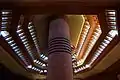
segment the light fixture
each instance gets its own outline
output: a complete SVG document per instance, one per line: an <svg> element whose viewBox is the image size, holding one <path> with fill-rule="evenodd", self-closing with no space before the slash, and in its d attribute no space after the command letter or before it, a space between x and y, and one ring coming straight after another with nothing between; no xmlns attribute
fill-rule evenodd
<svg viewBox="0 0 120 80"><path fill-rule="evenodd" d="M44 63L42 66L46 66Z"/></svg>
<svg viewBox="0 0 120 80"><path fill-rule="evenodd" d="M33 71L35 68L36 67L32 67Z"/></svg>
<svg viewBox="0 0 120 80"><path fill-rule="evenodd" d="M116 36L117 34L118 36L118 31L116 30L111 30L108 34L108 36L112 37L112 38Z"/></svg>
<svg viewBox="0 0 120 80"><path fill-rule="evenodd" d="M2 11L2 15L6 15L11 13L7 11Z"/></svg>
<svg viewBox="0 0 120 80"><path fill-rule="evenodd" d="M91 67L90 64L85 64L87 65L84 65L76 69L74 69L74 73L77 73L81 71Z"/></svg>
<svg viewBox="0 0 120 80"><path fill-rule="evenodd" d="M113 29L117 29L116 26L116 10L106 10L105 14L106 12L106 18L108 25L109 28Z"/></svg>
<svg viewBox="0 0 120 80"><path fill-rule="evenodd" d="M12 38L12 37L8 31L7 30L9 24L11 24L12 15L12 11L10 10L2 10L1 12L3 13L1 13L2 15L1 14L2 18L1 16L2 20L1 24L2 22L1 29L1 34L7 42L9 45L10 47L11 45L11 47L18 57L23 61L25 65L29 65L28 61L26 61L26 60L23 55L23 54L20 49Z"/></svg>
<svg viewBox="0 0 120 80"><path fill-rule="evenodd" d="M101 44L96 51L93 57L90 62L91 65L95 60L96 60L99 55L100 57L100 55L102 52L108 45L117 34L118 34L116 30L112 30L108 32L108 34L103 41L102 43L101 41ZM110 36L110 37L109 38L109 36ZM99 53L98 54L98 52L99 52Z"/></svg>
<svg viewBox="0 0 120 80"><path fill-rule="evenodd" d="M1 35L4 37L8 36L9 34L9 32L5 31L1 31ZM11 36L9 39L12 38Z"/></svg>
<svg viewBox="0 0 120 80"><path fill-rule="evenodd" d="M80 59L79 62L76 67L82 65L86 59L88 55L92 49L94 45L100 36L102 32L100 28L100 24L99 26L98 24L94 32L93 33L91 38L87 46L88 46L86 49L85 53L84 51L85 55L84 54L83 58ZM101 45L101 48L105 48L105 47Z"/></svg>
<svg viewBox="0 0 120 80"><path fill-rule="evenodd" d="M27 68L32 68L32 65L28 65Z"/></svg>
<svg viewBox="0 0 120 80"><path fill-rule="evenodd" d="M35 63L43 67L47 66L46 65L38 60L34 60L34 64Z"/></svg>
<svg viewBox="0 0 120 80"><path fill-rule="evenodd" d="M34 62L37 62L37 60L34 60Z"/></svg>
<svg viewBox="0 0 120 80"><path fill-rule="evenodd" d="M42 73L43 73L43 70L39 71Z"/></svg>
<svg viewBox="0 0 120 80"><path fill-rule="evenodd" d="M44 60L48 60L48 57L45 57Z"/></svg>
<svg viewBox="0 0 120 80"><path fill-rule="evenodd" d="M37 52L44 61L45 59L43 58L46 57L44 54L40 54L41 52L39 48L38 41L37 43L37 38L35 32L34 26L32 22L29 22L28 24L28 28L31 36L32 38L37 51ZM43 57L43 56L44 56L44 57Z"/></svg>
<svg viewBox="0 0 120 80"><path fill-rule="evenodd" d="M45 74L47 71L48 70L44 70Z"/></svg>
<svg viewBox="0 0 120 80"><path fill-rule="evenodd" d="M36 61L36 63L39 63L39 61Z"/></svg>
<svg viewBox="0 0 120 80"><path fill-rule="evenodd" d="M80 39L77 45L78 45L77 48L78 48L75 53L76 53L76 56L78 56L81 50L86 37L87 37L88 32L90 28L90 25L88 21L85 21L85 23L83 27L82 33L81 34Z"/></svg>
<svg viewBox="0 0 120 80"><path fill-rule="evenodd" d="M10 36L9 32L5 31L1 31L1 35L4 37L7 42L11 47L20 59L27 65L28 65L28 63L25 59L22 53L19 48L15 42L12 38L12 36Z"/></svg>
<svg viewBox="0 0 120 80"><path fill-rule="evenodd" d="M22 25L19 24L17 28L17 31L16 31L21 40L25 47L28 53L32 59L33 61L34 59L34 58L32 50L30 44L29 46L29 42L25 34L23 28L22 30Z"/></svg>

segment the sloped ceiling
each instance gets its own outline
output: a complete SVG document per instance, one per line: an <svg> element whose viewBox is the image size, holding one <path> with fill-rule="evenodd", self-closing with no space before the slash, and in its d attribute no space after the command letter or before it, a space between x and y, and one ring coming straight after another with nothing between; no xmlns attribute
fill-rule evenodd
<svg viewBox="0 0 120 80"><path fill-rule="evenodd" d="M91 70L87 72L79 74L76 75L75 78L85 78L95 74L99 73L103 71L113 64L114 63L120 59L119 48L120 50L120 41L106 56Z"/></svg>
<svg viewBox="0 0 120 80"><path fill-rule="evenodd" d="M10 68L10 71L19 75L22 75L31 79L35 79L39 77L40 78L42 79L46 77L44 76L39 74L35 74L27 71L19 64L18 63L18 62L14 60L16 59L12 59L14 58L10 56L8 52L6 52L0 45L0 63L3 63L9 70Z"/></svg>
<svg viewBox="0 0 120 80"><path fill-rule="evenodd" d="M108 55L104 57L93 69L89 71L84 73L80 73L74 76L76 78L85 78L89 76L93 75L97 73L99 73L106 69L107 68L119 59L120 59L120 56L118 51L119 51L120 46L120 42L107 54ZM41 78L45 78L45 76L38 74L34 74L27 71L19 64L10 56L8 52L6 52L0 45L0 52L3 54L0 54L0 61L13 72L17 74L20 74L33 79ZM42 49L47 48L47 42L48 32L47 34L48 30L48 27L46 19L47 15L46 16L44 15L36 15L34 20L37 33L37 36L41 46ZM74 16L68 15L68 23L70 27L71 39L71 43L75 46L77 44L78 38L81 32L84 21L85 21L82 15L78 15Z"/></svg>
<svg viewBox="0 0 120 80"><path fill-rule="evenodd" d="M74 78L85 78L92 75L99 73L105 70L106 69L118 60L120 59L119 51L120 47L120 41L105 57L97 64L99 65L97 65L91 70L87 72L75 75ZM0 53L1 51L0 58L0 62L2 63L13 72L17 74L23 75L29 78L33 79L42 78L42 79L46 77L41 75L35 74L33 74L26 71L25 70L22 66L21 68L21 65L20 65L6 52L1 46L0 48Z"/></svg>

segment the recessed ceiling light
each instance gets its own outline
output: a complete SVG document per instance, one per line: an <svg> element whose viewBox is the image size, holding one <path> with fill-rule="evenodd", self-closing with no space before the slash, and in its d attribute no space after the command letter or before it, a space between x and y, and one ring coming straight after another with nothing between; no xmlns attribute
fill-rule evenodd
<svg viewBox="0 0 120 80"><path fill-rule="evenodd" d="M32 65L28 65L27 68L32 68Z"/></svg>
<svg viewBox="0 0 120 80"><path fill-rule="evenodd" d="M35 63L37 60L34 60Z"/></svg>
<svg viewBox="0 0 120 80"><path fill-rule="evenodd" d="M1 31L1 35L4 37L8 36L9 34L9 32L5 31Z"/></svg>

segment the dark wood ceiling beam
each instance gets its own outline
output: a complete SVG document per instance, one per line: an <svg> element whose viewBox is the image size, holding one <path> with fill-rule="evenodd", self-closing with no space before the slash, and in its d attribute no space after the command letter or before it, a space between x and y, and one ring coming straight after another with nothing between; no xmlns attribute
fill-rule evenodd
<svg viewBox="0 0 120 80"><path fill-rule="evenodd" d="M113 39L104 50L97 60L96 59L92 66L93 67L95 67L101 60L102 59L107 55L110 51L111 50L117 45L119 41L119 37L117 36L113 38Z"/></svg>
<svg viewBox="0 0 120 80"><path fill-rule="evenodd" d="M110 29L108 27L106 21L105 12L103 10L98 16L99 21L102 32L102 33L96 43L92 49L85 62L88 63L91 59L93 56L95 51L96 51L100 44L106 36L108 33Z"/></svg>
<svg viewBox="0 0 120 80"><path fill-rule="evenodd" d="M25 48L20 39L16 32L17 30L18 23L20 18L20 16L21 15L17 14L18 13L13 11L12 14L12 23L10 27L10 33L12 37L15 41L19 47L21 51L22 51L25 58L28 62L30 64L32 64L33 63L29 55L27 55L28 53L25 49Z"/></svg>
<svg viewBox="0 0 120 80"><path fill-rule="evenodd" d="M83 65L82 66L84 65L88 63L90 62L88 61L92 61L91 60L94 55L94 53L97 49L106 36L110 30L107 25L106 20L105 14L105 10L103 10L98 14L98 18L102 32L102 33L93 47L86 59ZM80 71L83 72L87 70L82 70L84 71ZM81 67L81 66L76 67L78 68ZM104 51L103 50L103 52L104 52Z"/></svg>
<svg viewBox="0 0 120 80"><path fill-rule="evenodd" d="M28 27L29 22L33 20L30 18L34 18L33 15L23 15L24 17L24 22L22 28L23 29L26 36L29 41L29 43L32 49L34 57L35 57L35 59L39 60L44 63L45 63L47 62L43 60L40 56L41 53L38 53L32 38L30 33ZM35 33L36 35L36 32ZM38 45L39 45L39 44L38 43Z"/></svg>
<svg viewBox="0 0 120 80"><path fill-rule="evenodd" d="M87 16L90 26L91 26L88 33L85 41L81 50L78 58L80 59L84 59L83 58L86 53L85 53L87 49L89 44L87 43L89 43L91 39L91 35L92 36L94 31L95 31L96 26L97 27L95 20L94 21L92 14L91 16ZM80 57L80 55L81 55L81 56Z"/></svg>
<svg viewBox="0 0 120 80"><path fill-rule="evenodd" d="M28 53L28 52L25 47L23 43L22 44L21 40L16 32L17 31L17 27L19 23L20 15L22 14L18 14L15 10L15 12L13 11L12 21L12 25L10 29L11 29L11 32L10 32L13 38L18 45L22 51L26 60L27 60L31 63L30 64L36 67L39 67L37 66L36 66L34 62ZM23 26L22 24L22 29L23 29L27 39L28 39L30 43L29 43L32 49L33 46L34 47L34 45L32 44L34 44L32 40L31 36L28 30L29 16L25 16L24 19ZM33 48L32 50L33 52L33 57L34 55L35 59L39 59L37 55L35 54L38 52L34 52L35 49ZM30 69L28 70L34 72L36 72ZM38 68L42 69L44 68L40 67ZM41 62L46 63L44 61Z"/></svg>
<svg viewBox="0 0 120 80"><path fill-rule="evenodd" d="M112 8L116 8L119 7L120 2L119 4L119 2L103 2L95 1L97 2L93 1L94 2L86 1L81 1L83 2L79 1L53 1L55 0L51 1L39 1L35 2L37 1L28 2L30 1L26 2L23 0L22 1L10 2L0 2L0 7L2 7L10 9L16 9L17 11L21 11L22 13L31 14L49 14L47 13L51 14L55 13L60 14L92 14L90 13L95 14L100 12L100 9Z"/></svg>
<svg viewBox="0 0 120 80"><path fill-rule="evenodd" d="M33 48L35 47L31 36L28 29L28 25L30 17L31 16L27 16L23 15L24 19L24 21L22 25L22 28L25 34L26 38L27 38L29 43L27 44L29 44L31 48L33 53L33 57L35 57L35 59L39 59L39 57L36 53L38 52ZM22 15L22 14L21 13L21 15Z"/></svg>
<svg viewBox="0 0 120 80"><path fill-rule="evenodd" d="M20 58L16 55L15 54L15 53L5 40L1 35L0 37L0 45L13 57L18 63L19 64L24 68L26 69L26 66L22 60L20 60Z"/></svg>
<svg viewBox="0 0 120 80"><path fill-rule="evenodd" d="M117 18L117 27L119 36L120 38L120 8L118 8L117 11L117 16L116 14Z"/></svg>

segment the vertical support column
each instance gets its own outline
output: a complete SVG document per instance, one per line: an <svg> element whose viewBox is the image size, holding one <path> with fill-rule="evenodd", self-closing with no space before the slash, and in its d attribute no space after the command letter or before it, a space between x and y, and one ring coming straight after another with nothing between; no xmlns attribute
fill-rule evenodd
<svg viewBox="0 0 120 80"><path fill-rule="evenodd" d="M52 20L49 25L49 41L48 39L49 43L48 41L49 46L48 55L49 53L48 59L49 57L48 64L48 69L47 80L73 80L73 75L72 64L71 51L70 40L69 27L67 23L64 19L60 18L59 18Z"/></svg>

